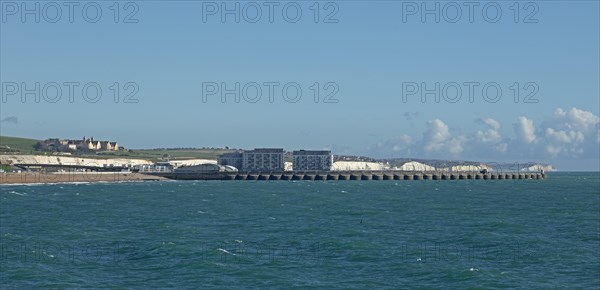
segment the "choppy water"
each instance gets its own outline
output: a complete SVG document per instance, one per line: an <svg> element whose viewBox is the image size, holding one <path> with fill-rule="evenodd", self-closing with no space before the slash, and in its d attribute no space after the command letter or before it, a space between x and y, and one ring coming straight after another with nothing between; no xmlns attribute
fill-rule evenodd
<svg viewBox="0 0 600 290"><path fill-rule="evenodd" d="M0 244L1 280L3 289L94 287L161 288L283 288L298 287L329 288L515 288L598 288L600 280L600 181L598 173L554 173L547 180L485 181L419 181L267 182L263 181L111 183L19 186L1 186Z"/></svg>

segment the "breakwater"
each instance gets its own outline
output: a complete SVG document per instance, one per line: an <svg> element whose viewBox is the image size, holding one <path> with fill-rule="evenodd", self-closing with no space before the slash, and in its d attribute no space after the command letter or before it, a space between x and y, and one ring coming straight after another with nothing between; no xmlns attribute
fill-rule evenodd
<svg viewBox="0 0 600 290"><path fill-rule="evenodd" d="M339 171L334 172L330 171L328 172L281 172L277 173L271 172L252 172L247 173L239 172L191 173L179 173L173 172L151 173L154 175L170 179L183 180L245 180L249 181L258 180L266 181L271 180L316 180L327 181L350 180L529 180L546 179L545 173L522 173L514 172L504 173L500 172L490 173L464 172L419 172L397 171Z"/></svg>

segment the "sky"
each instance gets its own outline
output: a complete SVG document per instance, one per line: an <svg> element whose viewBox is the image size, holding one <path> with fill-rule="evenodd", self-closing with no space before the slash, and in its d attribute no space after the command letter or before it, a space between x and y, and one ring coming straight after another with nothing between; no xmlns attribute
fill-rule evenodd
<svg viewBox="0 0 600 290"><path fill-rule="evenodd" d="M600 170L600 44L599 1L455 1L121 1L2 1L0 9L0 79L1 85L0 134L43 139L52 137L80 139L84 136L116 141L129 148L186 147L282 147L286 149L331 149L334 154L352 154L383 158L429 158L478 161L551 163L560 170Z"/></svg>

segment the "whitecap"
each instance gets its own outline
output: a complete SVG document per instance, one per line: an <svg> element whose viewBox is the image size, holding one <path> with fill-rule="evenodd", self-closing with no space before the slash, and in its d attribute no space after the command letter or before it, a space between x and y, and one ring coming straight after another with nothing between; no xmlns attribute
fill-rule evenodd
<svg viewBox="0 0 600 290"><path fill-rule="evenodd" d="M224 249L220 248L217 249L217 250L227 254L230 254L235 256L235 254L228 251Z"/></svg>

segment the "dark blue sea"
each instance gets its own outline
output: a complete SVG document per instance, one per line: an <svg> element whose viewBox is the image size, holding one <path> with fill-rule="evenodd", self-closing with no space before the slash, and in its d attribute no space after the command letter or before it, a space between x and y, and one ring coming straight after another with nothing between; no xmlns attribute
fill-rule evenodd
<svg viewBox="0 0 600 290"><path fill-rule="evenodd" d="M598 289L600 285L600 173L551 173L547 180L371 181L203 181L185 181L28 185L1 185L0 237L1 289L62 288L278 288L360 288L533 288Z"/></svg>

